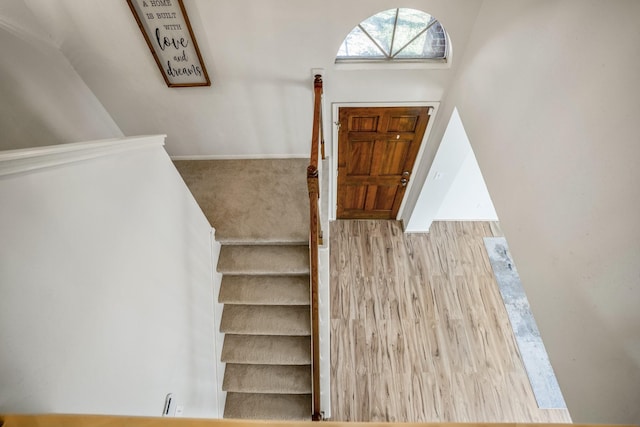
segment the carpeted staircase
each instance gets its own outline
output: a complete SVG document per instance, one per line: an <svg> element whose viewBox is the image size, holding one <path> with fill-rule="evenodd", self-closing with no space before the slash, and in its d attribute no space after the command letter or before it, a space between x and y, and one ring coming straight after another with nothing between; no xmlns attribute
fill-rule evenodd
<svg viewBox="0 0 640 427"><path fill-rule="evenodd" d="M225 335L221 358L226 365L222 387L227 393L224 418L301 420L311 418L311 367L309 266L307 234L308 198L306 187L306 160L289 160L265 160L175 161L176 166L216 231L216 237L222 244L217 270L223 274L219 302L224 304L220 329Z"/></svg>
<svg viewBox="0 0 640 427"><path fill-rule="evenodd" d="M285 419L306 419L311 413L310 327L308 246L299 245L240 245L223 245L217 270L223 274L222 285L219 298L224 307L220 329L226 334L221 359L226 365L223 387L227 394L224 416L228 418Z"/></svg>

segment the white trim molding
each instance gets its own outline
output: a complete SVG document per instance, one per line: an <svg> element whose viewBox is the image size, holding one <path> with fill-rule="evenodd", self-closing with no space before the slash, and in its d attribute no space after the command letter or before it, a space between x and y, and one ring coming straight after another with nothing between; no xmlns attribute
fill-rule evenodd
<svg viewBox="0 0 640 427"><path fill-rule="evenodd" d="M0 176L12 175L91 159L114 154L156 146L163 147L166 135L150 135L148 136L141 136L109 139L85 142L81 142L29 148L4 151L0 152Z"/></svg>
<svg viewBox="0 0 640 427"><path fill-rule="evenodd" d="M402 60L382 62L383 61L350 60L345 60L335 63L334 66L335 70L340 71L357 71L380 70L413 70L417 69L421 70L430 69L450 69L451 65L450 61L441 59L437 60L417 61L402 61Z"/></svg>
<svg viewBox="0 0 640 427"><path fill-rule="evenodd" d="M9 21L6 17L0 16L0 29L7 31L21 39L28 42L37 42L42 43L59 51L60 48L49 35L49 38L43 34L37 33L23 26L18 25L14 22Z"/></svg>

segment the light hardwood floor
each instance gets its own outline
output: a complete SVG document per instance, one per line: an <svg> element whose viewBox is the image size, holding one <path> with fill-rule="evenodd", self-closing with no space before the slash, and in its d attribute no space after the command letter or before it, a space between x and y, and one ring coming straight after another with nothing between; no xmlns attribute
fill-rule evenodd
<svg viewBox="0 0 640 427"><path fill-rule="evenodd" d="M332 421L453 422L571 422L567 410L542 410L537 407L484 246L483 238L499 234L499 227L487 222L435 222L429 234L403 235L400 223L393 221L337 221L331 224L331 338Z"/></svg>

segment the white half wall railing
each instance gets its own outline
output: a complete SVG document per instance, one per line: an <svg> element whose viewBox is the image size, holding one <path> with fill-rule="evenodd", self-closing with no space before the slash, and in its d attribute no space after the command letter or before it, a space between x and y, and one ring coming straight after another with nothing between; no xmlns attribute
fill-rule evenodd
<svg viewBox="0 0 640 427"><path fill-rule="evenodd" d="M163 147L166 135L154 135L150 136L143 136L119 138L85 142L80 142L12 150L0 151L0 176L15 174L92 159L99 157L123 153L129 151L152 147Z"/></svg>
<svg viewBox="0 0 640 427"><path fill-rule="evenodd" d="M321 389L320 398L325 418L331 419L331 362L330 339L330 252L330 232L329 215L330 199L328 192L331 187L329 180L332 175L328 172L332 161L328 157L321 161L320 174L320 195L319 202L321 227L323 231L323 244L319 246L318 255L319 267L318 271L319 281L318 291L319 297L319 322L320 344L320 377Z"/></svg>
<svg viewBox="0 0 640 427"><path fill-rule="evenodd" d="M215 326L217 304L215 263L219 249L213 239L213 230L164 149L164 135L156 135L56 145L0 152L0 344L0 390L12 390L0 398L0 413L92 413L139 416L160 416L169 392L185 418L222 418L220 387L221 380Z"/></svg>

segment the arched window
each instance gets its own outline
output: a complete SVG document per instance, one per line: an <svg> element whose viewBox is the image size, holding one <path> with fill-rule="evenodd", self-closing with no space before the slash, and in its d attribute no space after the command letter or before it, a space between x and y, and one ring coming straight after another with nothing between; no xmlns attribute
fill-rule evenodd
<svg viewBox="0 0 640 427"><path fill-rule="evenodd" d="M440 23L430 15L419 10L404 8L397 8L384 11L370 17L358 25L350 32L341 45L336 58L336 62L363 61L419 61L446 60L448 51L446 33Z"/></svg>

